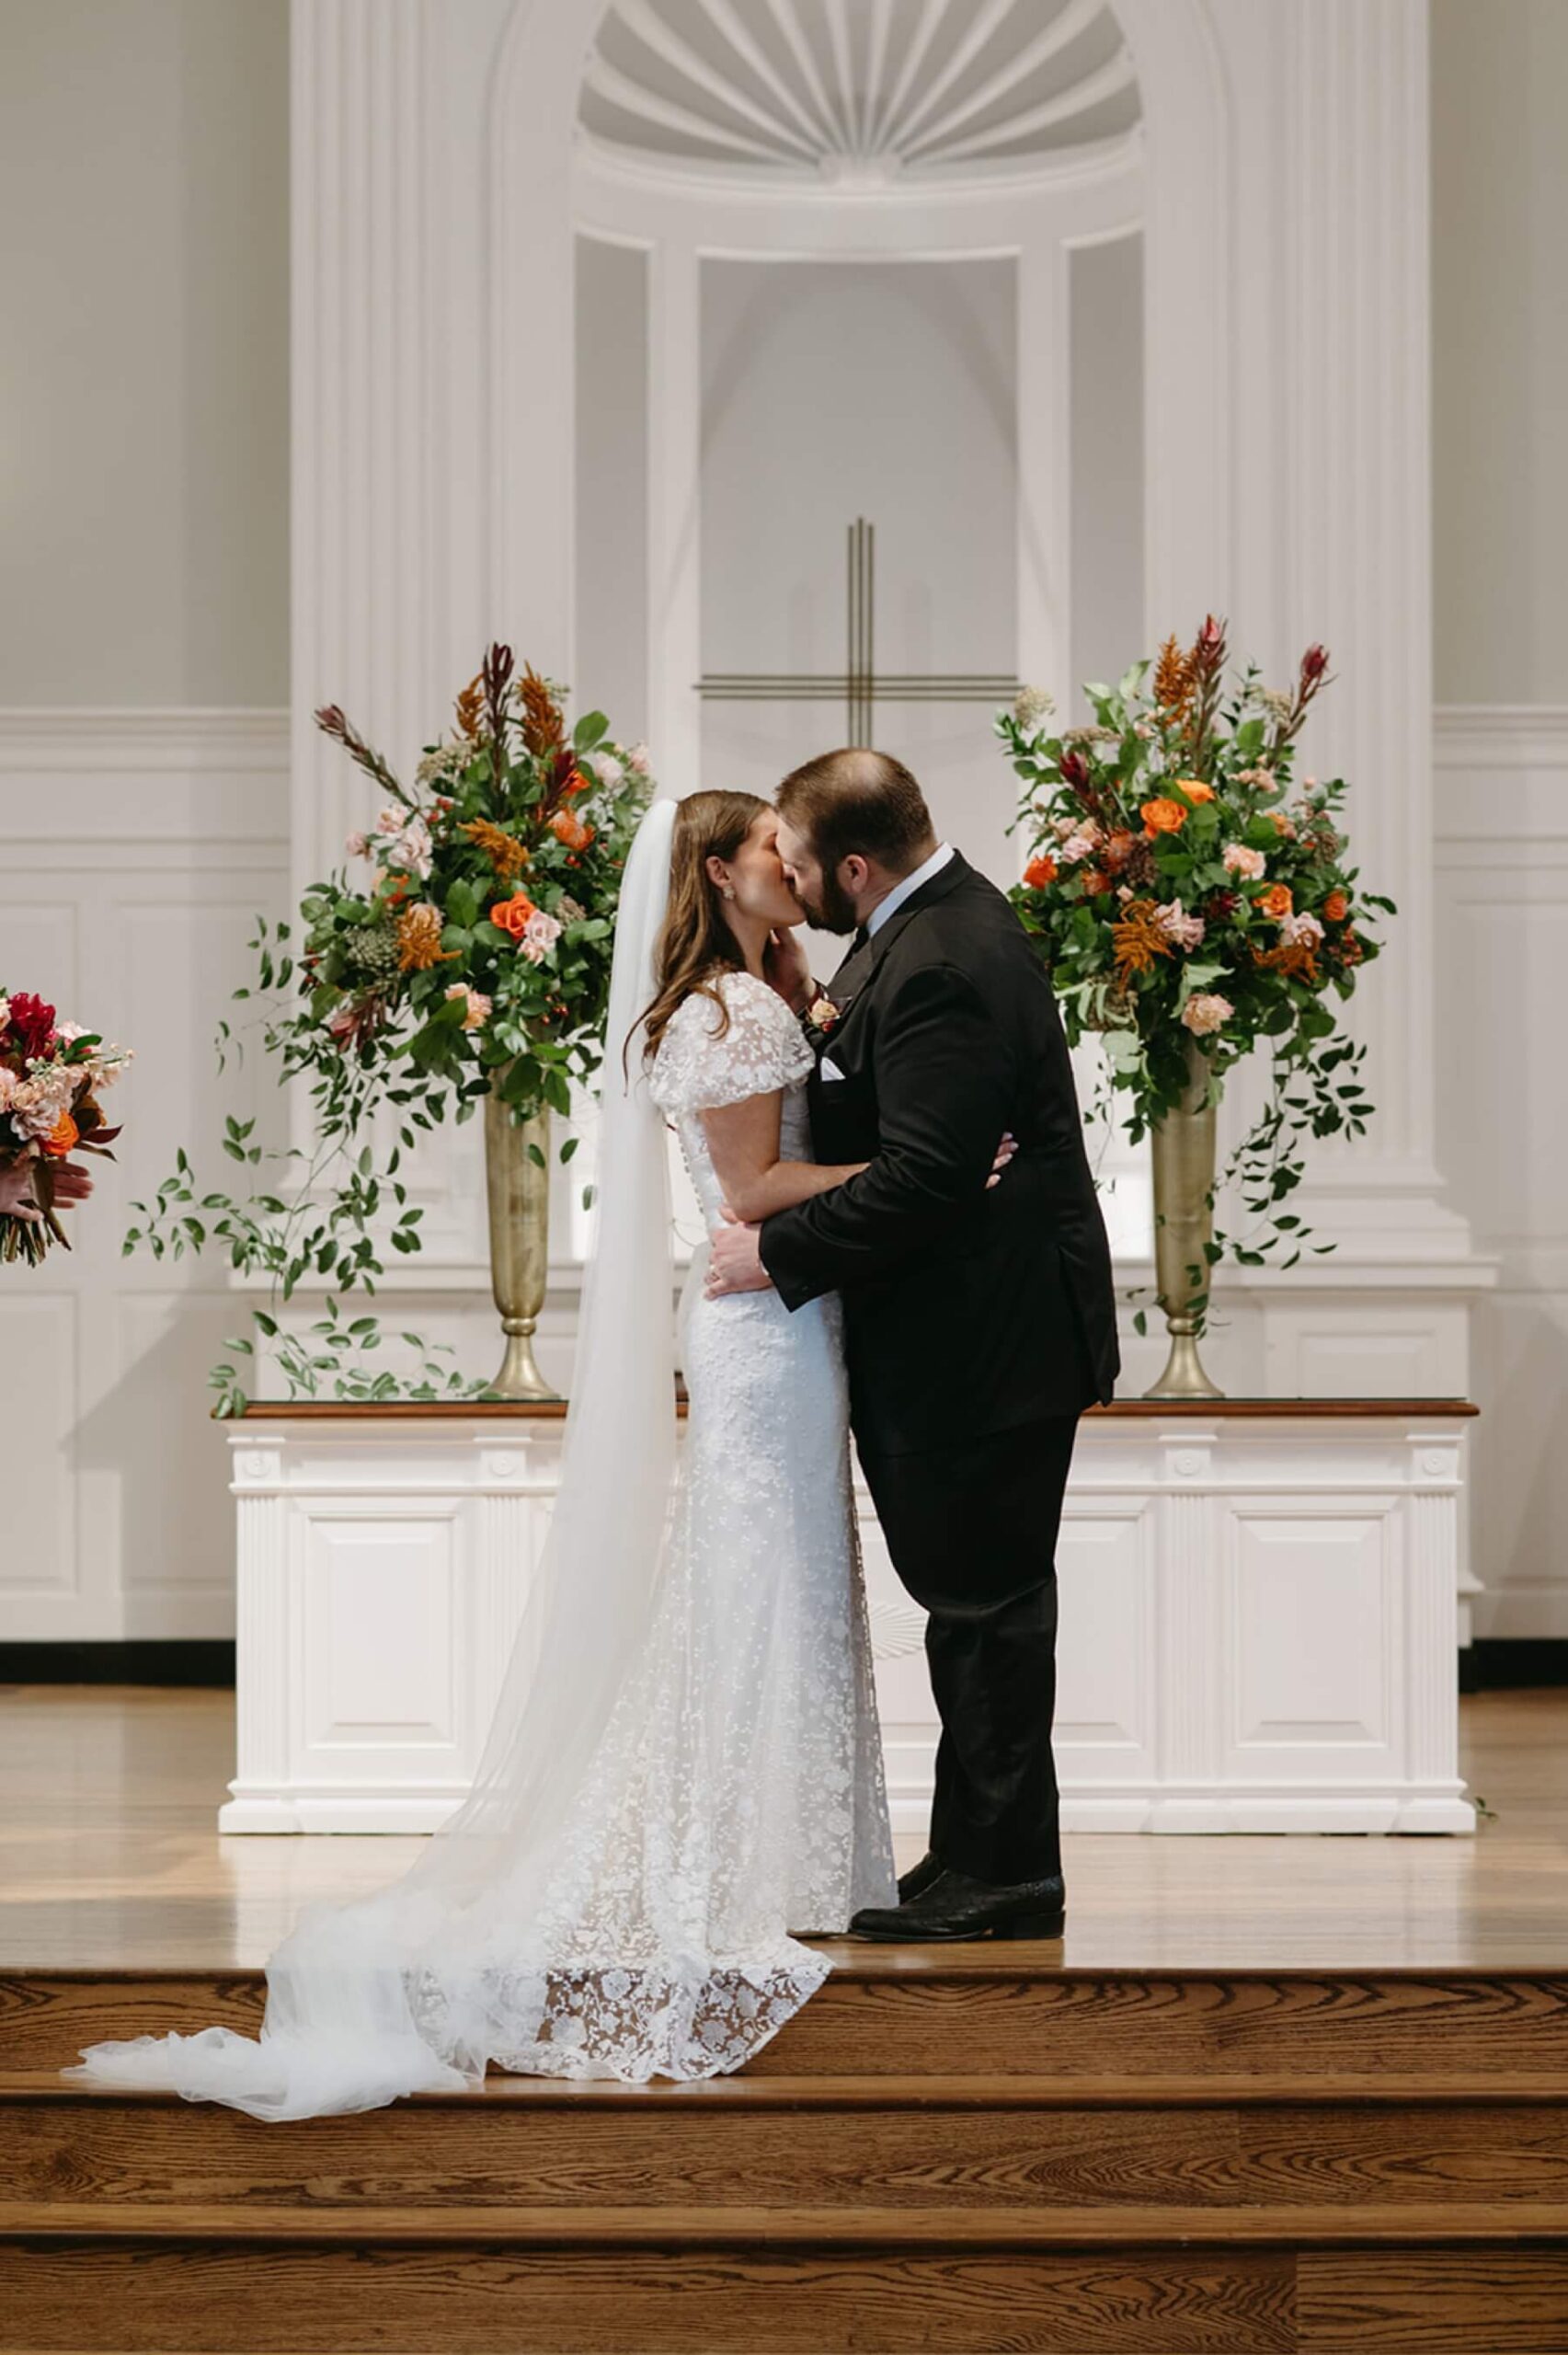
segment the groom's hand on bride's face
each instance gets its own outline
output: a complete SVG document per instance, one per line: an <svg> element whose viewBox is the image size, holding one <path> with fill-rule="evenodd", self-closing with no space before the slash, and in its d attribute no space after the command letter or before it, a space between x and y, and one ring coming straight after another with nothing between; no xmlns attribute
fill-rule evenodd
<svg viewBox="0 0 1568 2355"><path fill-rule="evenodd" d="M813 994L813 982L799 927L779 927L773 932L764 951L763 971L768 982L797 1014L804 1011Z"/></svg>
<svg viewBox="0 0 1568 2355"><path fill-rule="evenodd" d="M721 1212L725 1223L712 1235L710 1257L704 1285L705 1297L712 1299L739 1292L771 1288L771 1280L761 1259L759 1226L743 1223L733 1211L725 1205Z"/></svg>

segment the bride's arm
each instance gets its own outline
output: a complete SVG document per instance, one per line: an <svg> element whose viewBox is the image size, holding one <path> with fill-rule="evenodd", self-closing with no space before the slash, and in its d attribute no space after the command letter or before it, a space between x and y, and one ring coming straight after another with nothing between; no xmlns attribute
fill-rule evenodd
<svg viewBox="0 0 1568 2355"><path fill-rule="evenodd" d="M782 1090L773 1090L725 1107L710 1109L701 1114L711 1156L727 1204L742 1221L751 1223L827 1192L864 1169L867 1164L825 1165L780 1158Z"/></svg>

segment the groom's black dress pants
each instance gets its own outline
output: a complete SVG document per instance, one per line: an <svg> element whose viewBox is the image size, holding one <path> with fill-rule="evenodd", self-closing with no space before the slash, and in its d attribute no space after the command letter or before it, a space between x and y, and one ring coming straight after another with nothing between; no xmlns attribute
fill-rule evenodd
<svg viewBox="0 0 1568 2355"><path fill-rule="evenodd" d="M1060 1873L1059 1797L1051 1746L1058 1607L1055 1549L1078 1418L1074 1413L916 1454L860 1454L895 1568L913 1599L929 1613L925 1647L942 1730L936 1763L931 1848L943 1866L990 1885L1008 1886Z"/></svg>

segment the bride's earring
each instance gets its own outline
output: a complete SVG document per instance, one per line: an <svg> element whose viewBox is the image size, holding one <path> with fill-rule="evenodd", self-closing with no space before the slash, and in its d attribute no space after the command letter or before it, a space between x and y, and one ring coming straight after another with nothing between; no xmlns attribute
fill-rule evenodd
<svg viewBox="0 0 1568 2355"><path fill-rule="evenodd" d="M726 901L733 902L737 897L733 887L727 885L723 887L723 895Z"/></svg>

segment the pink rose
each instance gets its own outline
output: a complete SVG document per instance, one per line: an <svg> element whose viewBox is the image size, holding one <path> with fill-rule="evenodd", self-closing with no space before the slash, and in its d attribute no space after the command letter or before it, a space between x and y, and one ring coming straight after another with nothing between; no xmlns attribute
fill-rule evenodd
<svg viewBox="0 0 1568 2355"><path fill-rule="evenodd" d="M462 983L454 983L445 991L447 1000L463 1000L464 1004L462 1027L467 1032L481 1028L491 1013L493 1002L490 996Z"/></svg>
<svg viewBox="0 0 1568 2355"><path fill-rule="evenodd" d="M547 956L559 937L563 928L556 917L536 908L525 925L518 943L519 948L531 963L538 964Z"/></svg>
<svg viewBox="0 0 1568 2355"><path fill-rule="evenodd" d="M1265 858L1262 851L1236 843L1225 844L1222 853L1222 863L1229 871L1247 880L1260 880L1265 873Z"/></svg>
<svg viewBox="0 0 1568 2355"><path fill-rule="evenodd" d="M1181 1016L1182 1022L1195 1036L1207 1035L1219 1030L1235 1010L1230 1002L1219 994L1196 994L1189 997Z"/></svg>
<svg viewBox="0 0 1568 2355"><path fill-rule="evenodd" d="M1181 901L1177 899L1156 907L1155 917L1167 939L1185 950L1196 948L1204 938L1206 927L1203 919L1183 912Z"/></svg>
<svg viewBox="0 0 1568 2355"><path fill-rule="evenodd" d="M1287 914L1280 922L1281 939L1289 944L1305 943L1314 947L1324 938L1324 926L1318 917L1308 911Z"/></svg>

